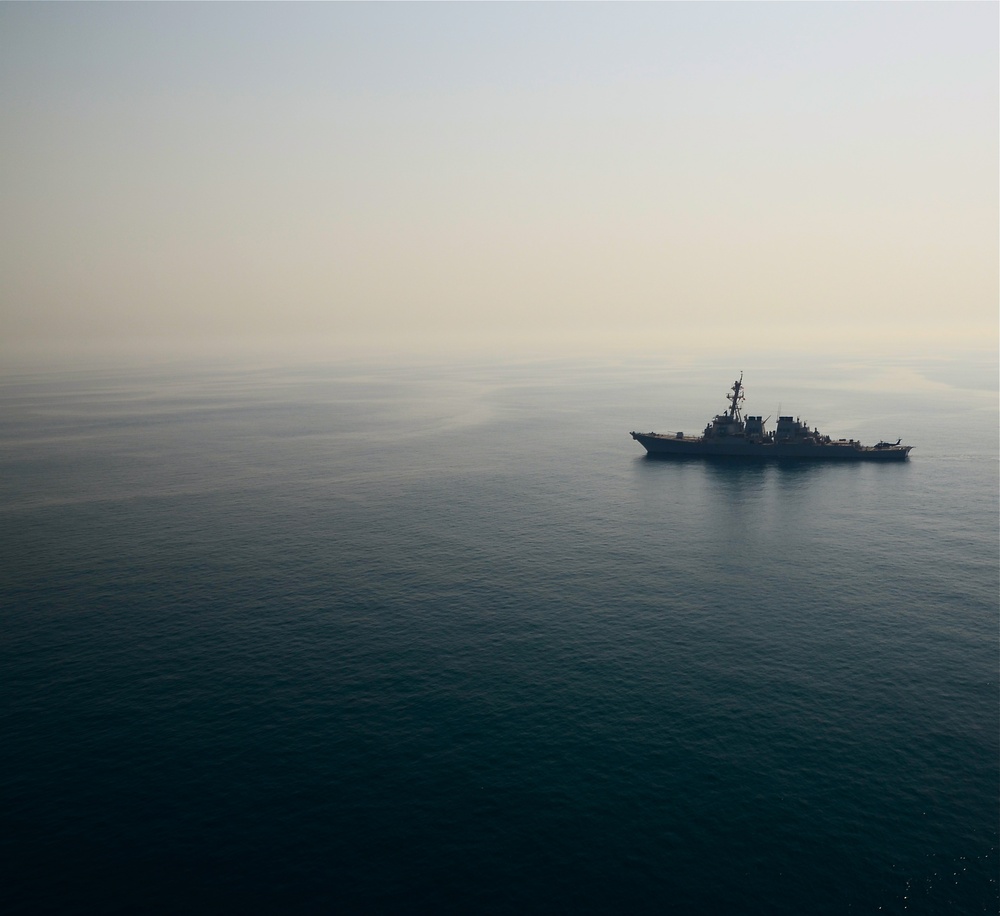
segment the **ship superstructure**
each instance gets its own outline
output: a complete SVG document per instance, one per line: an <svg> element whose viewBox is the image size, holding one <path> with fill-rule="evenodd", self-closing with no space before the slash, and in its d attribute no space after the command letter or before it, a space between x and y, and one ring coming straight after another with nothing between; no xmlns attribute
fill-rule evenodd
<svg viewBox="0 0 1000 916"><path fill-rule="evenodd" d="M765 425L769 418L748 415L744 419L742 405L745 397L742 372L727 394L727 409L710 420L701 436L685 436L683 432L672 434L630 432L631 436L645 448L650 456L676 457L723 456L755 458L796 458L856 461L862 460L885 461L905 461L912 447L884 441L868 447L853 439L832 439L793 416L779 416L774 432L768 432Z"/></svg>

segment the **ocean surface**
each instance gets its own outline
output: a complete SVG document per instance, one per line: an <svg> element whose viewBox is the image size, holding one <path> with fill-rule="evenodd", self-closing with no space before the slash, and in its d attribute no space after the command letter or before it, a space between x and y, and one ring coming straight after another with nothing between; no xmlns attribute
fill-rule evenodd
<svg viewBox="0 0 1000 916"><path fill-rule="evenodd" d="M810 355L754 365L669 359L186 367L8 374L0 378L0 800L4 913L675 913L684 914L997 913L1000 804L998 418L996 357L825 362ZM795 415L833 437L902 440L915 448L903 465L650 461L628 430L698 433L743 368L749 413Z"/></svg>

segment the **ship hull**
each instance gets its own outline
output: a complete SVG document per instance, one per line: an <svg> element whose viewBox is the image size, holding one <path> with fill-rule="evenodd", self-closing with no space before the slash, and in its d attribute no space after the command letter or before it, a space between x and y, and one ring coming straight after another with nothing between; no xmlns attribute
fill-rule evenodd
<svg viewBox="0 0 1000 916"><path fill-rule="evenodd" d="M911 446L894 446L879 448L846 442L810 443L751 442L741 438L707 440L703 438L685 437L681 438L653 433L648 434L632 432L632 437L644 447L650 457L663 458L731 457L763 460L784 459L854 462L863 461L888 462L901 462L907 459Z"/></svg>

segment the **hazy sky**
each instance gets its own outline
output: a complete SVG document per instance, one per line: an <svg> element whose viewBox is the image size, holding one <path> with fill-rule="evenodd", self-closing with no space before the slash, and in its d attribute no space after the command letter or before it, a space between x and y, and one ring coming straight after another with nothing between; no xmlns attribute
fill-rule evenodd
<svg viewBox="0 0 1000 916"><path fill-rule="evenodd" d="M0 336L7 355L47 345L202 346L230 340L305 341L337 351L364 344L591 345L812 346L823 340L875 347L921 342L996 344L998 317L998 60L1000 5L985 3L346 4L0 4L0 196Z"/></svg>

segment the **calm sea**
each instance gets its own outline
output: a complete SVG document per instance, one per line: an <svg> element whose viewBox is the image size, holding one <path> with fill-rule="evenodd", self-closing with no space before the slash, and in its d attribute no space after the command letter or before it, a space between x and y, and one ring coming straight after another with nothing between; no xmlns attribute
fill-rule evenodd
<svg viewBox="0 0 1000 916"><path fill-rule="evenodd" d="M0 790L4 912L625 913L738 914L997 913L1000 798L998 424L995 359L769 364L549 361L454 365L175 369L8 375L0 383ZM750 413L796 415L829 435L913 443L912 460L900 466L651 462L627 431L699 432L742 367Z"/></svg>

